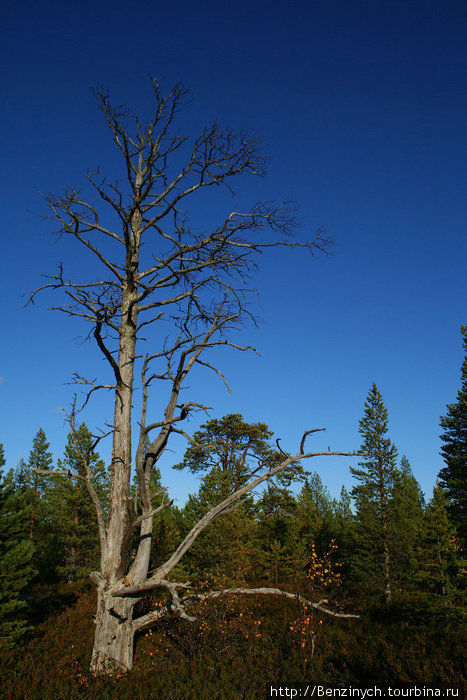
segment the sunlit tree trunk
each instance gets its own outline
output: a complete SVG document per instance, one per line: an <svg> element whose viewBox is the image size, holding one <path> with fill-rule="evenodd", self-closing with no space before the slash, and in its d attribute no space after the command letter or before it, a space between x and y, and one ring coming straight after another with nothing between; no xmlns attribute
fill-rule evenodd
<svg viewBox="0 0 467 700"><path fill-rule="evenodd" d="M130 600L112 598L110 591L103 587L99 587L96 614L95 618L96 626L91 663L91 671L103 675L119 670L127 671L133 667L134 638L135 632L133 622L133 612L134 602Z"/></svg>

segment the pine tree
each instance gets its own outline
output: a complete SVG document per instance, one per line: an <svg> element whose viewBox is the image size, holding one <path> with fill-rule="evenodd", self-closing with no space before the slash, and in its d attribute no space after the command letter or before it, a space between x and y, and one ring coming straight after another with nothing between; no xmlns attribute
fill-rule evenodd
<svg viewBox="0 0 467 700"><path fill-rule="evenodd" d="M242 584L250 580L256 552L255 522L253 516L253 503L251 495L233 510L221 516L216 529L208 528L203 532L191 548L185 559L184 564L191 579L198 578L202 574L204 580L209 579L211 585L222 586ZM202 479L199 491L196 495L190 495L186 504L181 513L182 527L187 532L212 506L221 502L232 492L236 478L236 467L233 474L216 464Z"/></svg>
<svg viewBox="0 0 467 700"><path fill-rule="evenodd" d="M48 520L51 524L51 533L54 543L54 552L62 552L56 570L59 578L71 581L86 576L99 565L99 542L95 509L84 482L71 476L55 476L53 485L49 487L43 498L46 504ZM104 462L100 458L99 454L92 449L94 440L87 426L83 423L75 430L69 433L63 460L58 460L58 470L85 476L85 459L91 470L94 487L101 503L106 503L107 481L107 473Z"/></svg>
<svg viewBox="0 0 467 700"><path fill-rule="evenodd" d="M52 484L50 477L39 476L34 469L51 470L53 459L49 449L50 445L47 440L44 430L40 428L33 440L33 444L27 464L22 459L14 472L13 478L15 489L21 492L29 509L29 517L27 533L34 549L34 565L41 580L49 580L54 567L51 524L48 515L46 504L46 496Z"/></svg>
<svg viewBox="0 0 467 700"><path fill-rule="evenodd" d="M33 470L37 469L44 470L48 470L52 468L53 458L49 450L50 444L47 440L44 430L40 428L33 440L32 449L30 453L27 465L29 484L38 496L42 495L46 490L50 484L50 477L45 477L37 474Z"/></svg>
<svg viewBox="0 0 467 700"><path fill-rule="evenodd" d="M299 533L297 515L297 501L290 489L285 486L278 486L269 483L255 507L258 532L258 563L260 567L258 573L273 581L276 586L281 580L286 580L300 568L300 562L303 562L304 555L300 548L298 537Z"/></svg>
<svg viewBox="0 0 467 700"><path fill-rule="evenodd" d="M458 580L461 570L467 565L463 559L463 552L456 537L456 533L448 514L449 502L446 492L438 482L433 490L433 495L427 507L424 520L424 528L421 539L419 556L421 563L417 577L425 592L430 592L432 602L439 602L445 607L452 603L459 591Z"/></svg>
<svg viewBox="0 0 467 700"><path fill-rule="evenodd" d="M365 460L359 463L359 469L351 467L351 473L359 483L351 490L357 507L356 529L358 552L354 560L354 565L369 584L384 593L385 603L390 603L392 598L393 578L390 541L391 532L389 520L390 516L389 507L397 473L396 463L397 455L396 447L386 436L388 425L388 415L381 395L374 382L366 400L364 415L359 424L359 431L363 438L361 450L366 455Z"/></svg>
<svg viewBox="0 0 467 700"><path fill-rule="evenodd" d="M11 472L4 478L1 469L5 464L2 445L0 445L0 595L0 649L9 649L18 641L28 628L22 614L26 605L19 597L21 592L28 584L35 574L32 564L34 549L31 540L28 536L29 511L24 494L20 491L15 491L13 484L13 476Z"/></svg>
<svg viewBox="0 0 467 700"><path fill-rule="evenodd" d="M400 587L406 590L412 586L420 565L418 555L419 543L423 527L424 509L424 498L419 485L412 472L410 463L404 455L401 459L400 468L396 475L391 499L389 503L389 519L390 537L394 579Z"/></svg>
<svg viewBox="0 0 467 700"><path fill-rule="evenodd" d="M28 490L31 487L32 475L29 471L28 467L24 460L25 459L21 459L17 467L12 470L12 483L15 491L18 490L23 492Z"/></svg>
<svg viewBox="0 0 467 700"><path fill-rule="evenodd" d="M267 575L267 579L272 581L276 587L283 577L295 573L296 565L296 561L289 546L278 539L271 539L266 543L261 536L262 549L260 556L264 565Z"/></svg>
<svg viewBox="0 0 467 700"><path fill-rule="evenodd" d="M306 477L304 484L297 498L297 516L299 531L299 536L306 550L314 543L320 553L327 549L330 541L334 536L333 526L334 514L334 504L328 489L323 484L319 474L314 473Z"/></svg>
<svg viewBox="0 0 467 700"><path fill-rule="evenodd" d="M264 423L246 423L240 414L230 414L218 419L210 420L195 433L193 438L200 447L193 445L186 450L183 462L174 467L178 469L187 468L194 473L205 472L198 494L190 496L181 515L186 531L205 514L209 508L218 503L246 483L249 474L261 461L266 460L271 464L279 460L278 453L268 444L272 434ZM253 516L254 509L252 496L248 496L232 511L222 516L218 521L215 530L209 528L198 538L186 558L186 565L197 571L209 570L218 583L246 582L252 575L253 564L256 557L256 530ZM290 473L283 476L281 484L292 477Z"/></svg>
<svg viewBox="0 0 467 700"><path fill-rule="evenodd" d="M447 465L441 469L439 473L440 484L445 488L449 503L449 511L453 521L457 527L464 546L467 546L467 326L461 326L465 355L461 370L461 387L457 395L457 402L447 405L447 414L440 418L440 425L443 431L440 437L444 444L441 449L441 453Z"/></svg>
<svg viewBox="0 0 467 700"><path fill-rule="evenodd" d="M193 473L206 472L214 467L218 467L229 474L229 480L234 491L244 484L249 471L249 465L252 455L256 460L270 458L273 451L268 442L272 435L265 423L246 423L241 414L229 414L219 419L212 419L205 424L193 435L193 439L198 445L206 447L189 446L185 452L183 462L174 466L175 469L188 469Z"/></svg>
<svg viewBox="0 0 467 700"><path fill-rule="evenodd" d="M352 556L356 546L355 541L355 517L352 511L351 502L351 497L346 488L342 486L339 499L335 503L333 527L333 535L338 547L335 558L339 563L343 565L342 572L343 577L348 575L350 569Z"/></svg>

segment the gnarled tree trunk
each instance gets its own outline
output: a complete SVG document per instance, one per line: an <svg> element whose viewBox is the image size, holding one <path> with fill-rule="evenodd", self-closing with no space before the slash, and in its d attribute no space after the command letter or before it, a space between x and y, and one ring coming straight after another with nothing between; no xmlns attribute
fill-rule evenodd
<svg viewBox="0 0 467 700"><path fill-rule="evenodd" d="M97 609L95 618L96 628L91 663L91 671L100 675L107 675L118 670L126 671L132 668L133 663L135 630L133 620L134 601L123 598L114 598L110 592L102 586L98 588Z"/></svg>

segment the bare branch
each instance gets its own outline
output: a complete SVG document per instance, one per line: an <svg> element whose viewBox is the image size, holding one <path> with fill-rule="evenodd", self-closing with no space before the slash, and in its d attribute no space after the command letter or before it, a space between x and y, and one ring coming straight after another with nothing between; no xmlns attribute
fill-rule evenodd
<svg viewBox="0 0 467 700"><path fill-rule="evenodd" d="M154 515L159 513L171 506L174 501L173 499L169 501L161 504L161 505L147 513L144 514L137 519L135 525L138 525L148 518L152 518Z"/></svg>
<svg viewBox="0 0 467 700"><path fill-rule="evenodd" d="M353 452L315 452L313 453L300 453L292 457L288 457L284 462L251 481L233 493L218 505L211 508L205 516L198 521L166 563L159 568L158 574L165 577L181 559L201 533L206 527L236 501L265 481L284 470L289 466L302 459L307 459L312 457L328 455L353 456L359 453Z"/></svg>
<svg viewBox="0 0 467 700"><path fill-rule="evenodd" d="M172 582L165 580L160 581L160 585L165 588L169 591L172 597L172 603L171 607L174 612L178 613L179 616L189 621L194 621L196 618L188 615L185 611L181 601L178 593L177 588L189 588L191 584L187 584Z"/></svg>
<svg viewBox="0 0 467 700"><path fill-rule="evenodd" d="M96 391L103 389L110 390L115 390L117 385L100 384L96 384L96 380L89 380L83 377L77 373L73 373L73 383L81 385L90 386L91 388L86 394L84 402L79 409L76 409L76 412L84 410L92 395ZM99 441L103 438L100 436Z"/></svg>
<svg viewBox="0 0 467 700"><path fill-rule="evenodd" d="M135 630L139 630L152 624L157 620L166 616L170 614L171 610L169 605L158 608L160 609L155 609L148 613L137 618L133 622L133 626Z"/></svg>
<svg viewBox="0 0 467 700"><path fill-rule="evenodd" d="M101 331L102 327L102 320L98 318L94 331L94 336L96 340L97 345L104 355L108 362L112 368L116 379L117 385L121 383L122 380L120 368L102 339Z"/></svg>
<svg viewBox="0 0 467 700"><path fill-rule="evenodd" d="M353 456L359 454L355 452L315 452L313 453L300 453L294 456L289 456L280 464L270 469L263 474L257 477L231 494L219 504L211 508L193 527L174 553L163 565L158 568L152 578L128 588L115 592L114 595L130 595L153 589L159 580L164 579L167 575L183 557L206 527L217 518L229 511L235 503L262 483L279 473L300 460L318 456L330 455Z"/></svg>
<svg viewBox="0 0 467 700"><path fill-rule="evenodd" d="M307 436L311 434L317 432L324 431L327 429L325 428L315 428L317 429L312 429L304 432L302 438L300 445L300 452L304 452L304 447Z"/></svg>
<svg viewBox="0 0 467 700"><path fill-rule="evenodd" d="M235 588L216 591L212 591L202 594L193 593L185 596L179 601L184 605L204 600L209 600L231 595L277 595L300 602L307 606L317 610L332 617L343 618L359 619L361 615L353 614L338 613L322 605L328 603L328 599L323 599L316 603L305 598L301 595L297 593L291 593L281 589L265 587L257 588Z"/></svg>
<svg viewBox="0 0 467 700"><path fill-rule="evenodd" d="M107 535L106 531L104 513L92 480L92 473L89 461L89 454L83 454L78 440L74 423L75 407L74 403L69 419L71 433L75 448L81 460L85 473L85 482L87 490L95 508L98 526L101 549L101 562L105 555L107 550ZM98 440L94 443L97 444Z"/></svg>
<svg viewBox="0 0 467 700"><path fill-rule="evenodd" d="M221 378L229 393L233 393L232 392L228 383L221 371L210 363L197 359L196 362L201 365L206 367L212 370Z"/></svg>
<svg viewBox="0 0 467 700"><path fill-rule="evenodd" d="M311 601L298 593L291 593L280 589L267 587L251 588L235 588L212 591L205 593L190 593L180 598L176 589L182 587L189 587L189 584L172 583L164 581L154 585L154 589L161 587L167 588L172 595L172 603L161 607L135 620L135 625L137 629L152 625L156 620L175 612L188 621L193 621L197 618L186 614L185 607L203 601L208 601L232 595L273 595L278 596L302 603L303 605L335 618L348 619L360 619L360 615L347 613L340 613L323 606L328 604L328 599L323 599L317 602Z"/></svg>
<svg viewBox="0 0 467 700"><path fill-rule="evenodd" d="M75 473L71 472L71 470L45 470L34 468L32 470L33 472L43 476L63 476L76 479L81 481L86 482L86 477Z"/></svg>
<svg viewBox="0 0 467 700"><path fill-rule="evenodd" d="M287 455L282 449L280 446L280 438L277 438L276 440L276 444L278 449L282 455L287 457Z"/></svg>

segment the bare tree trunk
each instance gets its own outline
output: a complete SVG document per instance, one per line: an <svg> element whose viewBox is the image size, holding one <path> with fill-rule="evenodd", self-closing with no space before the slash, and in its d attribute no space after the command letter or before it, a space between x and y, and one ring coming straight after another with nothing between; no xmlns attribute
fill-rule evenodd
<svg viewBox="0 0 467 700"><path fill-rule="evenodd" d="M392 599L391 576L391 557L389 547L389 532L387 506L387 496L382 483L380 486L380 492L381 514L383 525L383 549L384 565L383 563L384 571L384 596L386 605L390 604Z"/></svg>
<svg viewBox="0 0 467 700"><path fill-rule="evenodd" d="M91 671L100 675L105 675L120 670L128 671L133 667L134 640L135 631L133 621L133 615L134 601L122 598L114 598L109 591L99 586L98 591L97 609L95 618L96 628L91 663Z"/></svg>
<svg viewBox="0 0 467 700"><path fill-rule="evenodd" d="M440 574L441 592L444 599L446 596L446 580L445 573L443 567L443 560L441 550L441 545L439 537L437 537L438 557L438 561ZM447 600L445 599L444 603L444 607L447 607Z"/></svg>
<svg viewBox="0 0 467 700"><path fill-rule="evenodd" d="M389 532L387 508L387 497L382 487L381 489L381 510L383 525L383 544L384 566L384 579L385 583L384 590L385 603L390 605L392 598L391 575L391 557L389 547Z"/></svg>
<svg viewBox="0 0 467 700"><path fill-rule="evenodd" d="M36 515L37 500L38 496L37 497L38 486L37 481L38 477L36 475L34 479L33 496L33 503L30 514L29 523L29 539L34 541L34 535Z"/></svg>
<svg viewBox="0 0 467 700"><path fill-rule="evenodd" d="M132 523L134 519L134 511L130 491L131 465L131 422L134 356L136 339L135 334L136 311L133 296L125 288L122 301L122 314L118 362L118 380L114 403L114 421L111 475L110 508L107 532L107 550L102 572L105 579L111 584L123 576L128 564L128 546L132 531Z"/></svg>
<svg viewBox="0 0 467 700"><path fill-rule="evenodd" d="M384 565L385 587L385 603L387 604L391 603L392 597L392 593L390 573L390 555L386 538L385 537L384 550Z"/></svg>
<svg viewBox="0 0 467 700"><path fill-rule="evenodd" d="M107 531L107 545L101 557L101 576L104 582L99 586L95 636L90 670L96 673L107 673L110 668L130 669L133 664L134 633L133 616L134 600L111 597L116 582L120 581L127 570L129 562L128 546L136 523L136 513L130 490L132 456L131 423L137 319L137 276L141 217L138 209L132 216L130 241L127 246L126 277L123 284L118 357L117 386L115 391L112 459L111 470L110 510ZM144 577L149 569L146 565Z"/></svg>
<svg viewBox="0 0 467 700"><path fill-rule="evenodd" d="M378 441L378 453L377 451L379 470L379 492L380 498L381 516L383 528L383 564L384 586L384 594L385 604L390 605L392 598L392 588L391 584L392 568L392 564L389 543L388 503L388 490L383 478L384 470L384 456L381 437L381 429L378 415L377 419Z"/></svg>

